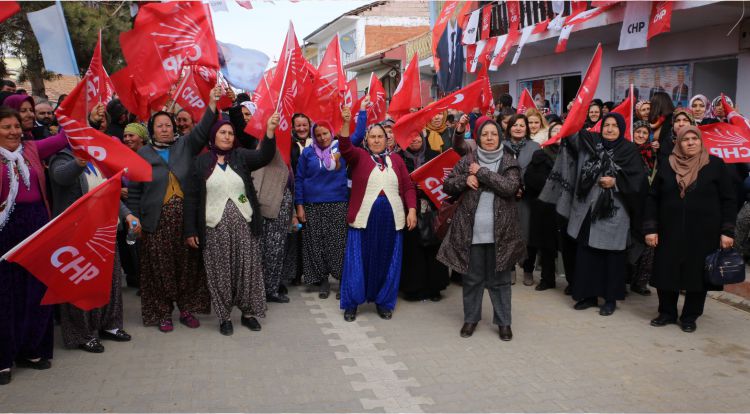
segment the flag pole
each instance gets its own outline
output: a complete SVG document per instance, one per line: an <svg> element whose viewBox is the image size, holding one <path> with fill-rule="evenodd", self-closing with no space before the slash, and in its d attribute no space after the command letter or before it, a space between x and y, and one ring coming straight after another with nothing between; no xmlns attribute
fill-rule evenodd
<svg viewBox="0 0 750 414"><path fill-rule="evenodd" d="M635 99L634 94L634 86L631 82L630 86L630 90L629 94L630 100L630 141L634 143L634 134L633 127L635 115L634 112Z"/></svg>
<svg viewBox="0 0 750 414"><path fill-rule="evenodd" d="M264 72L263 77L263 79L267 89L269 96L274 107L276 107L276 104L273 103L273 97L271 93L271 89L268 83L267 78L267 76Z"/></svg>
<svg viewBox="0 0 750 414"><path fill-rule="evenodd" d="M291 60L291 50L287 52L287 60L283 78L282 81L279 98L276 105L276 109L275 112L279 113L279 107L281 103L282 99L282 95L284 90L285 83L287 78L288 71ZM270 90L269 93L270 95Z"/></svg>

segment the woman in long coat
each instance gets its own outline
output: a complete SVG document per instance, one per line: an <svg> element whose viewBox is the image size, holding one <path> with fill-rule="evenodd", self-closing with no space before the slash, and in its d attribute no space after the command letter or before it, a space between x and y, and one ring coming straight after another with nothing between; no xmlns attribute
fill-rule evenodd
<svg viewBox="0 0 750 414"><path fill-rule="evenodd" d="M499 326L500 340L508 341L512 339L511 322L511 270L518 261L525 257L525 244L521 236L515 197L521 185L521 173L517 161L507 149L501 145L499 124L485 117L477 119L477 148L473 141L465 141L469 151L457 164L444 182L444 191L455 196L464 195L452 218L451 225L439 249L438 260L454 271L463 274L463 285L464 323L460 331L461 337L470 337L481 319L482 300L484 289L488 289L494 310L493 323ZM462 117L457 132L465 129L467 119Z"/></svg>
<svg viewBox="0 0 750 414"><path fill-rule="evenodd" d="M144 146L137 153L152 165L153 181L144 183L131 181L128 186L127 206L140 221L143 229L142 247L139 253L142 318L145 326L157 325L162 332L171 332L174 328L172 317L175 302L180 311L180 322L190 328L197 328L201 323L192 313L210 313L210 298L206 284L205 271L199 252L188 248L183 237L183 217L184 197L183 188L187 183L193 159L202 151L208 142L209 131L216 119L216 102L221 93L221 87L212 89L209 105L203 117L190 133L177 139L174 134L176 125L172 115L163 111L153 114L148 124L149 133L152 138L151 145Z"/></svg>
<svg viewBox="0 0 750 414"><path fill-rule="evenodd" d="M712 285L704 279L705 257L720 247L729 249L733 244L736 209L735 191L727 168L722 160L708 153L702 143L700 130L693 125L681 129L671 156L663 163L657 172L647 199L644 227L645 239L648 245L655 248L654 266L650 284L656 288L659 298L659 316L651 321L652 326L661 326L678 322L677 303L680 289L685 291L685 301L680 318L682 331L695 332L697 317L702 316L707 290L722 290L721 286Z"/></svg>
<svg viewBox="0 0 750 414"><path fill-rule="evenodd" d="M266 308L260 240L262 229L262 218L250 172L270 162L276 152L276 142L274 132L278 123L278 114L268 119L266 136L256 151L238 147L240 142L230 121L219 121L211 128L209 145L210 151L197 157L191 170L191 177L186 189L184 224L186 242L193 249L201 249L206 269L208 286L214 310L220 321L220 334L232 335L231 309L236 305L242 313L241 324L256 332L262 328L256 318L265 316Z"/></svg>

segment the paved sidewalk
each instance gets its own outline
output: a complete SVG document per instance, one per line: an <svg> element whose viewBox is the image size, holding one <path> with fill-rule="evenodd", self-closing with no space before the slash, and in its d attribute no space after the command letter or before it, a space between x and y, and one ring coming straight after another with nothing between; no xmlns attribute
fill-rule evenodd
<svg viewBox="0 0 750 414"><path fill-rule="evenodd" d="M51 371L14 370L12 384L0 387L0 411L133 412L253 411L258 412L488 412L604 411L631 412L741 412L750 408L750 314L710 298L695 334L685 334L676 326L653 328L647 323L656 312L657 298L631 295L611 317L600 317L595 309L575 312L570 298L562 294L563 280L555 291L537 292L520 284L513 287L513 342L501 342L492 324L489 297L485 297L484 318L473 337L465 340L457 335L462 323L461 288L452 284L440 303L400 301L392 321L380 320L371 305L362 308L356 323L345 323L334 295L325 301L301 288L292 288L290 304L271 304L261 332L251 332L239 324L239 312L235 311L235 334L229 338L219 335L216 318L202 315L200 328L194 331L178 324L173 333L164 334L140 324L139 300L132 289L125 289L126 328L135 339L128 343L105 342L106 353L94 354L57 348Z"/></svg>

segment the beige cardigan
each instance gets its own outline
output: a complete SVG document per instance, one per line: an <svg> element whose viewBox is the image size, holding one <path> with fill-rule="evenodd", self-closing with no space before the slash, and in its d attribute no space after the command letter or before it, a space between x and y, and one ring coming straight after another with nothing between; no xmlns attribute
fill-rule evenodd
<svg viewBox="0 0 750 414"><path fill-rule="evenodd" d="M281 204L283 199L283 194L289 178L289 170L282 158L279 151L276 151L274 158L268 165L251 173L259 202L262 216L268 219L275 219L279 218ZM292 189L292 196L295 191Z"/></svg>

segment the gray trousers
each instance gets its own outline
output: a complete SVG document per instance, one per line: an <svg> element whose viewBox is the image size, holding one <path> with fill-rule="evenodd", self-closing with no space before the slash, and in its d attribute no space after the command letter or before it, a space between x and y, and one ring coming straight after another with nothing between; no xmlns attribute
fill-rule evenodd
<svg viewBox="0 0 750 414"><path fill-rule="evenodd" d="M471 247L468 273L463 276L464 323L476 323L481 320L482 303L485 287L489 291L489 295L493 305L493 323L502 326L511 326L511 270L496 272L495 244L473 244Z"/></svg>

